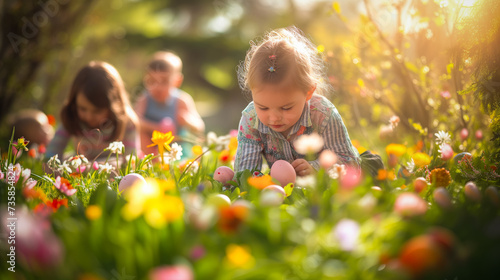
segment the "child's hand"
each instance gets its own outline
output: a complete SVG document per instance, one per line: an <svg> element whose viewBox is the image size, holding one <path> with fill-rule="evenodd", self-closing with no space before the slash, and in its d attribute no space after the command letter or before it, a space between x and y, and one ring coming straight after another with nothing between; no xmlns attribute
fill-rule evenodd
<svg viewBox="0 0 500 280"><path fill-rule="evenodd" d="M170 117L164 117L160 123L160 130L162 133L166 133L170 131L171 131L174 136L176 133L176 127L173 121Z"/></svg>
<svg viewBox="0 0 500 280"><path fill-rule="evenodd" d="M314 173L314 168L304 159L297 159L292 162L292 166L295 170L296 174L299 176L306 176Z"/></svg>

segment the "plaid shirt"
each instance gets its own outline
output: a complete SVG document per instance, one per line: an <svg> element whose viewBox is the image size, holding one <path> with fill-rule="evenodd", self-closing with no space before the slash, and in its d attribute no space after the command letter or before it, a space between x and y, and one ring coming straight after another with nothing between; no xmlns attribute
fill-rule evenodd
<svg viewBox="0 0 500 280"><path fill-rule="evenodd" d="M234 167L235 172L247 169L252 170L256 168L260 170L262 167L263 156L270 167L276 160L285 160L291 163L296 159L306 157L295 152L294 141L301 135L316 132L323 137L324 143L324 148L333 151L339 158L342 163L355 165L359 168L360 161L359 154L352 144L345 126L340 115L335 107L326 97L319 95L313 95L306 105L300 118L292 128L289 134L286 138L280 133L273 130L258 120L253 101L243 111L239 126L238 137L238 145ZM319 160L308 161L314 169L319 170Z"/></svg>

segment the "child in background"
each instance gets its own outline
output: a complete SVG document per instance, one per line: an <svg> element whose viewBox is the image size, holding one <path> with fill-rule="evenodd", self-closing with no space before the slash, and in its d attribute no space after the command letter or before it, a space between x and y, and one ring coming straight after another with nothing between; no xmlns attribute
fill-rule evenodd
<svg viewBox="0 0 500 280"><path fill-rule="evenodd" d="M137 116L130 104L128 95L125 89L124 84L117 70L106 62L93 61L80 70L73 81L67 100L61 110L62 126L58 127L54 137L48 146L46 156L49 158L57 154L63 160L63 153L69 141L73 138L76 152L90 160L96 160L100 155L105 159L109 154L103 151L112 142L121 141L125 147L125 154L140 153L140 143L138 131L138 121Z"/></svg>
<svg viewBox="0 0 500 280"><path fill-rule="evenodd" d="M324 78L324 64L315 47L296 27L281 29L269 32L260 44L252 44L243 62L238 71L241 87L245 90L250 91L253 100L243 111L239 126L237 154L234 167L235 171L261 169L263 155L270 167L276 160L285 160L290 162L299 176L306 176L319 169L319 160L307 161L304 155L298 154L294 147L294 142L301 134L311 134L315 132L322 136L324 143L324 148L333 151L338 157L341 163L353 165L359 168L360 158L358 153L351 143L347 130L336 108L328 99L321 95L329 90L328 78Z"/></svg>
<svg viewBox="0 0 500 280"><path fill-rule="evenodd" d="M182 68L182 61L178 56L171 52L156 52L148 66L144 79L144 83L146 90L136 101L135 109L140 120L142 149L145 154L155 153L158 150L154 147L146 147L151 143L152 131L157 130L165 133L171 130L174 135L184 138L190 134L202 134L205 129L205 124L196 109L195 104L191 96L187 93L179 89L183 81ZM183 147L183 154L188 153L186 142L180 141ZM175 141L180 142L177 136Z"/></svg>
<svg viewBox="0 0 500 280"><path fill-rule="evenodd" d="M54 130L46 114L39 110L33 109L24 109L13 115L9 118L8 122L12 128L15 128L14 137L15 141L21 137L23 137L31 143L29 144L34 144L46 146L48 145L54 135Z"/></svg>

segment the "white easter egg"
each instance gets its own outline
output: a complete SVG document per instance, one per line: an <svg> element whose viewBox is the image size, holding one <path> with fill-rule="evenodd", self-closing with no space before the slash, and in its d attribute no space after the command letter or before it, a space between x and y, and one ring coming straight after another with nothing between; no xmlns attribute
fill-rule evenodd
<svg viewBox="0 0 500 280"><path fill-rule="evenodd" d="M232 180L234 176L234 171L230 168L226 166L219 166L215 171L213 176L214 180L221 182L222 184L226 186L230 184L227 182Z"/></svg>
<svg viewBox="0 0 500 280"><path fill-rule="evenodd" d="M134 185L136 184L140 184L144 186L148 184L147 183L143 176L139 174L135 173L132 173L125 175L122 179L119 184L119 191L122 192L128 189Z"/></svg>
<svg viewBox="0 0 500 280"><path fill-rule="evenodd" d="M286 193L283 187L282 187L278 185L270 185L266 187L261 191L271 191L276 192L280 194L285 198L286 197Z"/></svg>
<svg viewBox="0 0 500 280"><path fill-rule="evenodd" d="M260 199L259 198L260 205L265 206L278 206L282 204L284 200L284 198L279 192L273 191L264 191L266 192L261 192Z"/></svg>
<svg viewBox="0 0 500 280"><path fill-rule="evenodd" d="M206 204L209 205L214 206L218 208L223 207L227 207L231 205L231 201L229 197L227 195L221 194L211 194L207 199Z"/></svg>
<svg viewBox="0 0 500 280"><path fill-rule="evenodd" d="M282 187L283 187L290 183L295 183L296 179L296 173L294 169L290 163L284 160L277 160L272 166L270 172L271 177L279 181Z"/></svg>

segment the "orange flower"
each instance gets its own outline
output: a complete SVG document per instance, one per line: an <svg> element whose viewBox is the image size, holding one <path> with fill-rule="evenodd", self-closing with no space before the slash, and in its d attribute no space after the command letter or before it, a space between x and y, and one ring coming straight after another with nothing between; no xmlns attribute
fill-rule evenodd
<svg viewBox="0 0 500 280"><path fill-rule="evenodd" d="M378 172L378 174L376 178L378 180L383 180L387 179L389 180L393 180L395 179L395 175L393 170L389 171L383 169L379 169Z"/></svg>
<svg viewBox="0 0 500 280"><path fill-rule="evenodd" d="M242 205L231 205L233 206L219 208L219 217L218 226L220 230L226 233L232 233L236 232L240 225L245 221L248 216L249 208Z"/></svg>
<svg viewBox="0 0 500 280"><path fill-rule="evenodd" d="M68 201L65 197L64 199L54 199L51 201L47 201L46 204L48 206L55 212L62 206L68 207Z"/></svg>
<svg viewBox="0 0 500 280"><path fill-rule="evenodd" d="M261 190L270 185L274 185L276 184L273 180L272 182L272 177L269 175L268 174L258 177L252 177L248 178L248 183L252 186L260 190Z"/></svg>
<svg viewBox="0 0 500 280"><path fill-rule="evenodd" d="M230 151L228 150L223 150L220 155L219 158L222 162L226 163L231 159L230 155Z"/></svg>
<svg viewBox="0 0 500 280"><path fill-rule="evenodd" d="M451 176L449 172L449 171L444 168L436 168L431 171L430 176L430 182L436 186L434 187L447 187L451 182Z"/></svg>
<svg viewBox="0 0 500 280"><path fill-rule="evenodd" d="M36 150L34 148L30 148L32 149L29 149L28 154L29 157L34 158L36 157Z"/></svg>

